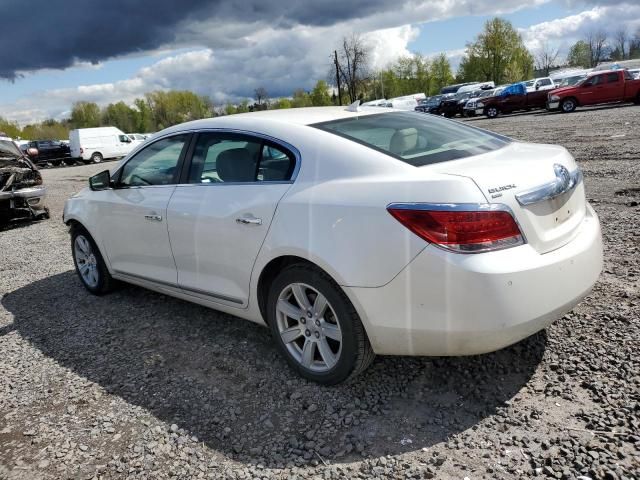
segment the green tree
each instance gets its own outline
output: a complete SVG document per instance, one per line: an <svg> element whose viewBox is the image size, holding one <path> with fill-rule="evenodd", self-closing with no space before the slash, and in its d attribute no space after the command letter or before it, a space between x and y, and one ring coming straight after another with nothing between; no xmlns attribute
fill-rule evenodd
<svg viewBox="0 0 640 480"><path fill-rule="evenodd" d="M327 82L323 80L319 80L316 84L311 93L311 102L313 106L328 106L332 104L331 98L329 94L329 88Z"/></svg>
<svg viewBox="0 0 640 480"><path fill-rule="evenodd" d="M139 113L137 109L134 109L125 104L123 101L113 104L109 104L102 113L102 125L114 126L127 133L131 133L134 132L139 124Z"/></svg>
<svg viewBox="0 0 640 480"><path fill-rule="evenodd" d="M509 21L497 17L486 22L483 32L479 34L474 42L467 44L465 56L460 66L459 76L467 81L484 80L493 80L497 85L506 82L523 80L533 72L533 58L524 45L522 38Z"/></svg>
<svg viewBox="0 0 640 480"><path fill-rule="evenodd" d="M452 83L454 79L451 68L450 62L444 53L440 53L433 61L431 65L432 85L432 90L428 93L432 94L437 93L441 90L441 88Z"/></svg>
<svg viewBox="0 0 640 480"><path fill-rule="evenodd" d="M272 103L270 108L275 109L285 109L292 108L292 104L290 99L286 98L280 98L276 101Z"/></svg>
<svg viewBox="0 0 640 480"><path fill-rule="evenodd" d="M588 68L590 67L591 59L591 55L589 46L587 42L580 40L573 44L570 48L569 52L567 56L567 61L568 65L575 67Z"/></svg>
<svg viewBox="0 0 640 480"><path fill-rule="evenodd" d="M73 128L91 128L100 126L101 118L101 114L99 106L93 102L80 101L73 104L70 121Z"/></svg>
<svg viewBox="0 0 640 480"><path fill-rule="evenodd" d="M1 132L14 139L22 136L22 131L18 123L14 121L10 121L0 116L0 132Z"/></svg>
<svg viewBox="0 0 640 480"><path fill-rule="evenodd" d="M147 103L152 113L155 126L158 131L173 125L188 121L210 117L213 113L212 105L209 99L189 91L155 91L145 95Z"/></svg>
<svg viewBox="0 0 640 480"><path fill-rule="evenodd" d="M138 123L134 131L144 133L151 132L155 130L155 126L153 120L153 114L150 107L145 100L141 98L137 98L134 102L134 106L138 111Z"/></svg>
<svg viewBox="0 0 640 480"><path fill-rule="evenodd" d="M312 101L310 95L302 89L296 89L293 93L293 99L291 103L293 108L306 107L312 106Z"/></svg>
<svg viewBox="0 0 640 480"><path fill-rule="evenodd" d="M68 124L53 119L49 119L39 123L25 126L22 132L22 136L30 140L47 140L51 139L60 140L69 138L69 129Z"/></svg>

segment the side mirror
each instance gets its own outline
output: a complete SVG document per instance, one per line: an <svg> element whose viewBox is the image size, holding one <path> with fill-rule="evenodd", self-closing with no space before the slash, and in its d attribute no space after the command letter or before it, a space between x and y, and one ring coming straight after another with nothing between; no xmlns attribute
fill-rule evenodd
<svg viewBox="0 0 640 480"><path fill-rule="evenodd" d="M27 149L27 152L26 152L29 157L37 157L39 152L38 153L38 149L33 147L31 147Z"/></svg>
<svg viewBox="0 0 640 480"><path fill-rule="evenodd" d="M535 90L539 90L540 89L540 85L536 85Z"/></svg>
<svg viewBox="0 0 640 480"><path fill-rule="evenodd" d="M89 186L91 190L96 191L105 190L111 188L111 181L110 174L109 170L105 170L89 178Z"/></svg>

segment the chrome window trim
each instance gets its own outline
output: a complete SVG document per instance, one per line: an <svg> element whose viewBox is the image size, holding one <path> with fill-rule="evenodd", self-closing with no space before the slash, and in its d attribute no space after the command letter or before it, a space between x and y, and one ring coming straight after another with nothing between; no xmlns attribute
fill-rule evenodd
<svg viewBox="0 0 640 480"><path fill-rule="evenodd" d="M111 176L115 177L119 172L142 148L149 146L156 142L175 135L185 134L206 133L210 132L215 133L228 133L252 136L263 140L267 140L288 150L294 155L295 165L290 180L259 181L251 182L232 182L196 183L198 184L184 183L172 184L163 186L218 186L227 185L231 186L248 185L293 184L297 178L301 165L301 155L298 149L287 142L265 134L249 130L226 128L220 128L206 127L204 128L188 129L170 132L161 136L153 137L152 141L148 143L144 143L129 154L116 169ZM156 185L152 186L120 187L120 189L129 188L141 188L158 187Z"/></svg>
<svg viewBox="0 0 640 480"><path fill-rule="evenodd" d="M504 211L510 214L518 227L522 240L522 246L528 243L525 233L517 217L508 205L500 203L406 203L400 202L387 205L387 209L421 210L434 211L467 211L471 212L484 211ZM483 249L476 252L470 251L464 254L484 253ZM436 244L432 244L449 252L453 251ZM509 245L503 248L510 248ZM490 251L497 251L497 249Z"/></svg>
<svg viewBox="0 0 640 480"><path fill-rule="evenodd" d="M554 164L554 170L556 177L554 181L539 185L530 189L515 195L517 200L520 205L525 206L531 205L560 196L575 189L583 180L583 175L580 169L576 168L573 172L569 172L565 167L559 164Z"/></svg>

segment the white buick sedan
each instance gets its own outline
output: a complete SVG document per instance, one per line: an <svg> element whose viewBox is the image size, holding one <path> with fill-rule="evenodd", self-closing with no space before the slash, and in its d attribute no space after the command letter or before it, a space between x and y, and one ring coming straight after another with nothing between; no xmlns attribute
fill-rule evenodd
<svg viewBox="0 0 640 480"><path fill-rule="evenodd" d="M562 147L524 143L436 116L371 107L358 108L328 107L260 112L196 121L169 128L135 150L111 172L105 171L91 178L89 187L66 201L63 221L70 226L72 253L80 280L94 294L106 294L118 279L267 325L287 362L305 378L329 385L364 371L376 355L468 355L498 350L537 332L574 307L591 290L602 268L602 244L598 217L586 201L582 176L572 156Z"/></svg>

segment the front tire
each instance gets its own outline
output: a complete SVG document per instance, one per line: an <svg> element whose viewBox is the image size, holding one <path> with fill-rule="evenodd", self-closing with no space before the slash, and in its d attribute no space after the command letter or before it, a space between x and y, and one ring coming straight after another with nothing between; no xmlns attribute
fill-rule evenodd
<svg viewBox="0 0 640 480"><path fill-rule="evenodd" d="M486 117L492 119L497 117L499 113L499 111L497 107L492 106L486 108L485 113Z"/></svg>
<svg viewBox="0 0 640 480"><path fill-rule="evenodd" d="M274 280L269 291L267 302L267 319L278 349L292 368L303 377L318 383L329 385L337 384L364 371L371 363L375 357L358 314L346 295L334 281L324 273L308 265L293 265L280 272Z"/></svg>
<svg viewBox="0 0 640 480"><path fill-rule="evenodd" d="M568 98L563 100L560 106L562 112L565 113L570 113L576 110L577 105L576 101L572 98Z"/></svg>
<svg viewBox="0 0 640 480"><path fill-rule="evenodd" d="M91 293L95 295L100 295L110 292L114 287L115 281L109 273L103 258L95 242L89 233L83 228L79 226L75 226L71 232L71 246L73 259L77 274L85 288Z"/></svg>

